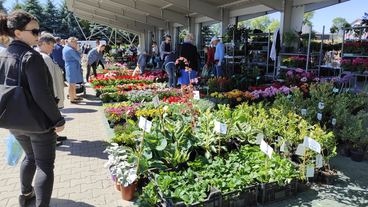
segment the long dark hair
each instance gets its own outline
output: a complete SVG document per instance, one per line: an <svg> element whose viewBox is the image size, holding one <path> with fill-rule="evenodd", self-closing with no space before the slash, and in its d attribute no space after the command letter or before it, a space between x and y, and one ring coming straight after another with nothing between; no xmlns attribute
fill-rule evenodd
<svg viewBox="0 0 368 207"><path fill-rule="evenodd" d="M5 14L1 14L0 17L0 35L7 35L13 37L15 37L14 31L17 30L24 30L27 24L33 20L38 22L37 18L30 14L30 13L20 10L15 10L7 16Z"/></svg>

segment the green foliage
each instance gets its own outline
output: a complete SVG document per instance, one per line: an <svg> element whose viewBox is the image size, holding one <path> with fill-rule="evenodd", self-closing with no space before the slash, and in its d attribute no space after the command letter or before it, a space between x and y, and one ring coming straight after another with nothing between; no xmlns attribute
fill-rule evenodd
<svg viewBox="0 0 368 207"><path fill-rule="evenodd" d="M51 0L48 0L46 4L46 6L43 10L43 12L44 20L42 21L44 25L44 30L47 31L51 33L55 33L56 29L57 29L61 22L61 21L58 17L58 11L54 4L53 4Z"/></svg>
<svg viewBox="0 0 368 207"><path fill-rule="evenodd" d="M26 11L35 16L39 22L40 25L40 29L43 30L45 29L45 22L44 24L45 17L43 13L43 9L41 5L38 0L27 0L24 5L22 9L25 11Z"/></svg>
<svg viewBox="0 0 368 207"><path fill-rule="evenodd" d="M313 26L312 20L314 16L314 11L310 12L308 12L304 14L303 23L304 25Z"/></svg>

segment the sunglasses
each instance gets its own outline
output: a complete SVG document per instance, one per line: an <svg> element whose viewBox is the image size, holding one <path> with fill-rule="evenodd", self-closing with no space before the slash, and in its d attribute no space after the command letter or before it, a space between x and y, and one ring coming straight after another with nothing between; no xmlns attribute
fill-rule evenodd
<svg viewBox="0 0 368 207"><path fill-rule="evenodd" d="M39 36L41 34L41 30L39 29L34 29L30 30L24 30L22 31L27 31L31 32L34 36Z"/></svg>

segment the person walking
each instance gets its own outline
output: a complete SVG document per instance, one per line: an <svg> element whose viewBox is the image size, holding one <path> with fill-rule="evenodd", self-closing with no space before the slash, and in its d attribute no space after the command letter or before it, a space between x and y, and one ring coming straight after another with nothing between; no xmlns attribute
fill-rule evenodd
<svg viewBox="0 0 368 207"><path fill-rule="evenodd" d="M31 47L37 45L38 37L40 33L39 24L36 18L27 12L17 10L11 13L7 17L0 20L0 35L8 35L14 39L6 50L0 53L0 84L5 84L9 86L14 86L21 85L25 94L29 94L28 100L31 100L32 105L32 114L37 114L34 118L41 124L48 129L42 132L35 133L28 130L23 130L21 125L19 128L10 130L22 147L26 155L21 164L20 171L21 193L19 197L19 205L22 207L28 205L30 200L36 197L36 207L49 207L53 189L54 177L54 169L56 142L57 132L63 131L65 122L58 109L53 90L52 80L47 67L41 55ZM30 107L28 103L21 103ZM34 187L31 185L34 180ZM6 117L1 118L6 120Z"/></svg>
<svg viewBox="0 0 368 207"><path fill-rule="evenodd" d="M74 37L70 37L66 46L64 47L63 52L63 58L65 62L66 79L69 84L69 95L70 103L73 104L77 104L80 102L81 98L77 97L76 92L76 84L79 83L83 82L83 79L81 65L81 55L78 50L78 39Z"/></svg>
<svg viewBox="0 0 368 207"><path fill-rule="evenodd" d="M88 55L87 56L87 69L86 80L88 83L91 70L91 66L93 70L94 77L97 77L97 67L100 62L103 64L105 63L103 56L104 54L105 46L107 45L103 44L100 44L100 45L93 49L89 51ZM104 69L104 66L103 67Z"/></svg>
<svg viewBox="0 0 368 207"><path fill-rule="evenodd" d="M167 72L169 81L168 82L168 87L173 88L175 88L176 84L176 73L175 58L175 54L170 54L165 57L164 68L165 66L165 71Z"/></svg>

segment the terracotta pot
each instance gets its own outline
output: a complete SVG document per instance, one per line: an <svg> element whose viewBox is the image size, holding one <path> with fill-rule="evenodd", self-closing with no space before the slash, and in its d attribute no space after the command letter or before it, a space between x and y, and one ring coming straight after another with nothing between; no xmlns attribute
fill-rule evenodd
<svg viewBox="0 0 368 207"><path fill-rule="evenodd" d="M134 197L134 194L136 190L137 186L137 182L134 182L134 183L126 187L125 188L122 184L121 187L121 191L122 199L127 201L131 201Z"/></svg>
<svg viewBox="0 0 368 207"><path fill-rule="evenodd" d="M115 182L115 186L117 190L117 191L121 191L122 186L121 185L118 181Z"/></svg>

